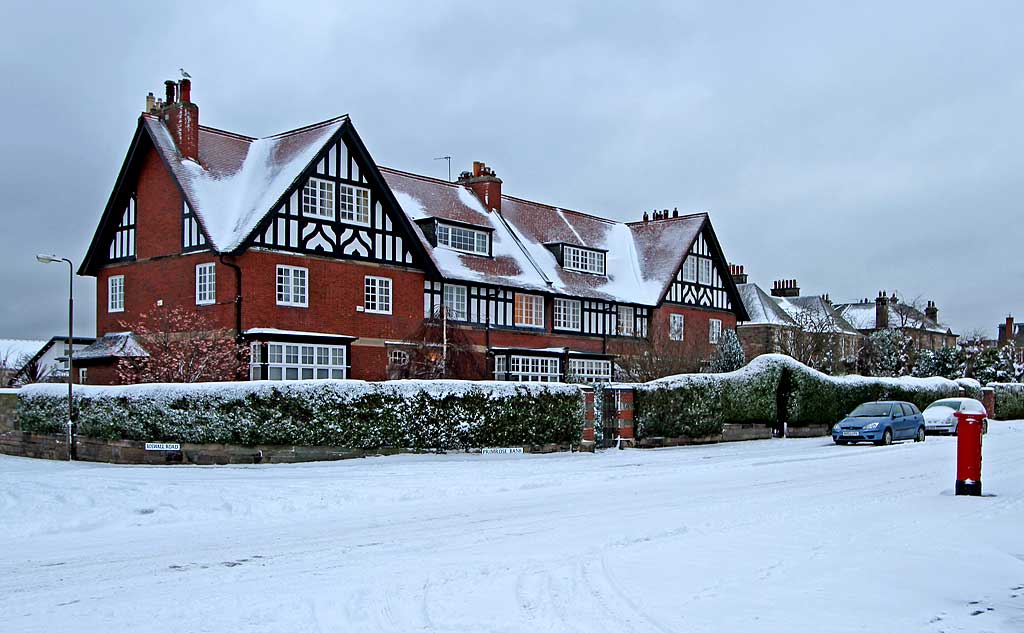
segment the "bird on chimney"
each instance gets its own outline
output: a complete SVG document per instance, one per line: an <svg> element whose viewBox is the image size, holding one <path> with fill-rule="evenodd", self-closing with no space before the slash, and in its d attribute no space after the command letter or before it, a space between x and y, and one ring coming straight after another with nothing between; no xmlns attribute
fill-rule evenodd
<svg viewBox="0 0 1024 633"><path fill-rule="evenodd" d="M182 77L185 78L191 79L191 75L186 71L182 68L179 68Z"/></svg>

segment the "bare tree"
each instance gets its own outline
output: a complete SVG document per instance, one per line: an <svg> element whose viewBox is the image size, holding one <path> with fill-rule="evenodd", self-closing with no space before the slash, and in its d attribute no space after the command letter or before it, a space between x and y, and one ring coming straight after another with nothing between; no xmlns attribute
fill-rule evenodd
<svg viewBox="0 0 1024 633"><path fill-rule="evenodd" d="M785 354L808 366L827 373L835 373L846 370L854 363L859 350L840 327L834 315L828 310L798 309L789 314L798 326L780 334L780 350Z"/></svg>
<svg viewBox="0 0 1024 633"><path fill-rule="evenodd" d="M388 372L389 378L440 379L477 379L484 376L485 368L481 365L478 354L474 353L473 345L463 329L451 323L442 308L436 312L432 318L426 319L410 336L403 340L402 349L405 353L403 362L389 362Z"/></svg>
<svg viewBox="0 0 1024 633"><path fill-rule="evenodd" d="M236 339L231 330L220 328L205 316L182 307L168 308L157 307L141 315L137 322L119 324L127 330L131 329L147 353L148 357L122 358L117 367L119 379L126 384L152 382L186 383L208 381L238 380L244 377L248 366L248 349Z"/></svg>
<svg viewBox="0 0 1024 633"><path fill-rule="evenodd" d="M632 382L644 382L667 376L699 372L708 367L708 360L705 356L695 353L688 347L681 348L679 342L670 340L667 331L651 332L651 341L633 343L622 349L616 362L617 368L617 379Z"/></svg>

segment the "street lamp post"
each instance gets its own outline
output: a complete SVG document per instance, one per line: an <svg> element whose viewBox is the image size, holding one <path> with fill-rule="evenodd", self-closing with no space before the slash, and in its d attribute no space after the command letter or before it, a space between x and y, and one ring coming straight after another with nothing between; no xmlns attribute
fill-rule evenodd
<svg viewBox="0 0 1024 633"><path fill-rule="evenodd" d="M56 263L63 262L68 264L69 268L68 322L68 342L67 346L68 362L68 374L67 378L68 388L68 415L67 424L68 458L70 462L73 458L74 449L73 440L73 333L73 320L74 316L73 301L73 290L74 266L70 259L49 255L40 254L35 257L40 263Z"/></svg>

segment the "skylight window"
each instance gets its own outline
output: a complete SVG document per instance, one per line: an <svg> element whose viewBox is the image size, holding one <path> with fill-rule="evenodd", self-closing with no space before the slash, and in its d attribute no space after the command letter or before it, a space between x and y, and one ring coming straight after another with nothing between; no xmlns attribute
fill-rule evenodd
<svg viewBox="0 0 1024 633"><path fill-rule="evenodd" d="M605 253L599 251L581 248L573 246L565 245L563 253L563 267L568 270L572 270L581 272L604 275L606 270L605 261L606 260Z"/></svg>
<svg viewBox="0 0 1024 633"><path fill-rule="evenodd" d="M480 255L490 255L489 241L490 237L487 232L464 227L460 227L446 224L438 224L436 230L437 244L463 252Z"/></svg>

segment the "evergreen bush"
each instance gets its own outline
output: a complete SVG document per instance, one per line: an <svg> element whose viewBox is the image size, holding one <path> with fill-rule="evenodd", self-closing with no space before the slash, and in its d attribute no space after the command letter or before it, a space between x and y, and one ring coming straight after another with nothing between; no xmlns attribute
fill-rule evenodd
<svg viewBox="0 0 1024 633"><path fill-rule="evenodd" d="M986 386L994 388L995 402L995 410L999 420L1015 420L1024 419L1024 384L1020 383L991 383Z"/></svg>
<svg viewBox="0 0 1024 633"><path fill-rule="evenodd" d="M579 443L583 421L581 390L574 385L444 381L397 381L378 383L355 381L309 381L133 385L122 387L76 387L77 434L98 439L240 444L323 445L362 449L395 448L442 451L475 447ZM66 394L58 384L25 387L18 398L21 429L38 433L60 432L66 419Z"/></svg>

